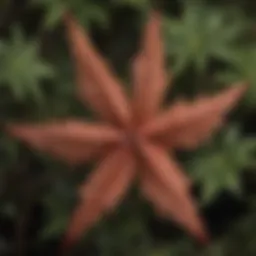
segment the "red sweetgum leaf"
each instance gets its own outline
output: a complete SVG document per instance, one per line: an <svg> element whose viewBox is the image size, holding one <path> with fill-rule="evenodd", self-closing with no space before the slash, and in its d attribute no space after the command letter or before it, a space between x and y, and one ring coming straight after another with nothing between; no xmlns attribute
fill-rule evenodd
<svg viewBox="0 0 256 256"><path fill-rule="evenodd" d="M79 163L90 159L96 155L103 153L105 157L81 188L80 200L71 218L64 241L64 249L70 247L106 213L112 211L124 196L135 175L135 167L139 165L143 166L143 172L139 173L142 187L142 192L154 205L157 212L167 218L171 218L197 238L206 241L208 236L197 210L196 204L190 194L190 181L171 154L170 158L165 148L193 148L205 140L217 129L221 126L227 113L233 108L247 88L244 84L226 90L214 96L207 96L199 97L193 102L179 101L161 114L160 108L167 83L164 68L164 54L160 34L160 14L152 12L143 37L142 49L135 60L133 68L133 77L135 88L134 98L131 106L122 89L121 84L98 53L81 27L69 13L65 17L67 34L74 62L76 79L78 84L77 92L83 103L88 102L93 110L99 114L104 120L113 125L119 124L117 129L108 124L90 124L74 120L49 124L28 125L9 124L6 128L9 134L40 150L54 155L68 162ZM122 126L122 131L117 130ZM134 119L130 118L133 113Z"/></svg>

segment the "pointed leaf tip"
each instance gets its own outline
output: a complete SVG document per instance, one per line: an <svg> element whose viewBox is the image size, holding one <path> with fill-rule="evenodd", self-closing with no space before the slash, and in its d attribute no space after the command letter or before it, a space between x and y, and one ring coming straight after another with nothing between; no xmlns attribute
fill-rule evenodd
<svg viewBox="0 0 256 256"><path fill-rule="evenodd" d="M200 243L201 244L204 246L207 246L211 241L209 235L205 233L199 233L197 236L198 240Z"/></svg>
<svg viewBox="0 0 256 256"><path fill-rule="evenodd" d="M160 142L169 147L188 149L192 149L204 142L216 131L222 126L228 114L237 104L248 88L248 84L244 82L240 82L234 84L215 95L197 97L193 102L179 101L162 114L151 121L143 127L143 133L153 137L158 138Z"/></svg>
<svg viewBox="0 0 256 256"><path fill-rule="evenodd" d="M67 120L41 124L7 124L6 129L8 134L13 137L20 140L32 148L36 149L56 157L65 162L72 164L78 164L89 160L110 146L116 144L122 136L116 129L106 125L88 123L77 120Z"/></svg>
<svg viewBox="0 0 256 256"><path fill-rule="evenodd" d="M82 184L80 192L80 203L75 209L66 232L64 243L64 247L69 247L76 243L83 233L87 231L105 214L113 210L124 196L130 185L135 175L135 161L133 157L126 149L120 148L116 148L107 156L101 161L96 169L87 180Z"/></svg>
<svg viewBox="0 0 256 256"><path fill-rule="evenodd" d="M204 246L210 243L210 236L208 231L205 227L205 225L198 225L200 228L194 231L192 234L200 244Z"/></svg>
<svg viewBox="0 0 256 256"><path fill-rule="evenodd" d="M155 9L152 9L149 14L151 18L151 19L155 19L160 20L162 16L161 12Z"/></svg>
<svg viewBox="0 0 256 256"><path fill-rule="evenodd" d="M72 17L72 15L70 11L68 10L67 10L63 13L62 18L64 22Z"/></svg>
<svg viewBox="0 0 256 256"><path fill-rule="evenodd" d="M62 18L64 25L68 27L69 26L76 26L77 21L78 22L76 18L71 11L67 10L66 10L62 17Z"/></svg>
<svg viewBox="0 0 256 256"><path fill-rule="evenodd" d="M74 65L75 77L77 84L77 97L85 104L89 104L91 108L105 120L123 125L129 121L130 117L129 101L125 94L124 88L120 85L122 84L105 59L103 58L94 45L83 27L71 14L67 13L64 18L64 21L66 26L67 38Z"/></svg>
<svg viewBox="0 0 256 256"><path fill-rule="evenodd" d="M133 63L132 71L133 75L134 93L133 101L134 113L136 121L140 123L152 118L152 116L157 115L161 107L167 85L165 67L165 63L164 48L161 36L161 23L160 14L154 11L149 14L149 17L144 29L143 35L141 41L141 48L136 57ZM145 100L147 100L147 104L145 104Z"/></svg>

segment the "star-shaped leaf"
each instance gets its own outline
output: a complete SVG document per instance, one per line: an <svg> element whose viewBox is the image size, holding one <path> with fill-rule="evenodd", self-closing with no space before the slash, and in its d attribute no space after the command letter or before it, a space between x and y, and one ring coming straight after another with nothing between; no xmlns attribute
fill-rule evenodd
<svg viewBox="0 0 256 256"><path fill-rule="evenodd" d="M41 98L42 94L39 86L42 79L48 79L53 77L53 68L43 60L39 53L39 44L35 41L28 41L23 34L21 29L18 27L14 27L12 31L13 37L12 35L13 41L3 41L1 45L0 52L0 63L1 67L0 74L0 85L9 87L14 95L18 99L24 99L28 95L32 95L39 99Z"/></svg>
<svg viewBox="0 0 256 256"><path fill-rule="evenodd" d="M254 155L256 151L256 140L252 138L242 138L237 127L233 127L223 135L221 139L221 143L215 143L207 148L203 148L202 152L191 162L191 172L194 176L202 185L202 203L210 203L220 193L225 189L227 189L237 194L240 194L240 176L244 168L252 166L255 164Z"/></svg>
<svg viewBox="0 0 256 256"><path fill-rule="evenodd" d="M175 72L181 72L193 63L197 71L202 72L208 65L209 61L213 58L224 61L230 61L232 54L231 50L235 47L238 38L245 26L245 21L241 18L237 20L237 16L240 14L232 10L226 9L217 9L216 7L205 4L199 1L184 1L183 12L181 18L171 19L166 19L167 49L169 55L174 58L175 64L173 68Z"/></svg>
<svg viewBox="0 0 256 256"><path fill-rule="evenodd" d="M190 182L175 159L173 150L177 148L193 148L204 141L222 124L227 113L233 108L248 86L241 84L214 96L201 96L193 102L179 101L170 108L162 109L162 103L167 85L166 76L164 68L164 54L161 36L161 16L153 10L145 27L141 48L135 59L132 69L134 89L133 99L128 99L118 78L97 51L83 29L70 14L65 15L65 21L70 48L73 58L78 97L83 103L88 104L103 121L89 124L85 121L70 120L56 122L51 124L7 124L7 131L13 136L40 150L53 154L63 160L78 164L90 160L95 157L99 158L96 169L81 186L80 193L80 202L75 210L66 233L64 246L69 246L76 242L83 232L92 227L104 214L113 210L124 196L134 179L138 178L142 193L154 206L157 213L163 217L173 219L191 234L201 241L207 241L208 237L207 232L190 192ZM172 152L170 157L168 153L170 148Z"/></svg>

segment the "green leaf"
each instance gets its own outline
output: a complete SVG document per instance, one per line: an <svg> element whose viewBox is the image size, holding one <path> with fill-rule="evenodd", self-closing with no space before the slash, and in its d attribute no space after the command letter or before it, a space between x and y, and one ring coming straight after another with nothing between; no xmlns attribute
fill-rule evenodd
<svg viewBox="0 0 256 256"><path fill-rule="evenodd" d="M240 175L244 168L253 165L255 162L256 144L256 140L252 138L242 138L237 127L233 127L223 133L221 139L220 143L214 143L203 149L190 163L189 167L195 179L201 183L203 191L202 192L202 203L206 204L215 199L218 194L224 190L229 190L239 195L240 193Z"/></svg>
<svg viewBox="0 0 256 256"><path fill-rule="evenodd" d="M55 238L59 236L63 233L68 222L71 207L75 198L74 197L74 189L67 181L59 180L54 183L54 186L50 188L46 196L44 197L43 202L46 209L47 219L48 220L43 229L40 236L41 239L48 239Z"/></svg>
<svg viewBox="0 0 256 256"><path fill-rule="evenodd" d="M133 7L137 9L145 9L149 8L150 4L150 0L112 0L112 3L118 5L125 5Z"/></svg>
<svg viewBox="0 0 256 256"><path fill-rule="evenodd" d="M71 1L65 0L66 1L60 0L54 0L56 1L48 0L33 0L31 4L42 6L45 10L45 14L44 27L48 29L52 29L56 27L59 23L64 12L68 9L73 11L75 15L79 18L81 24L88 27L93 23L95 23L104 27L107 27L108 25L109 18L105 8L98 3L96 3L93 1L75 0ZM82 5L85 8L81 8Z"/></svg>
<svg viewBox="0 0 256 256"><path fill-rule="evenodd" d="M0 54L0 86L5 86L9 88L17 100L24 100L29 95L33 95L39 102L42 98L42 92L40 86L42 80L48 79L52 78L54 74L53 69L49 64L44 61L40 55L38 42L34 41L30 41L26 40L22 32L21 28L15 26L12 31L12 35L10 40L6 40L1 42Z"/></svg>
<svg viewBox="0 0 256 256"><path fill-rule="evenodd" d="M208 67L209 61L213 58L224 61L230 62L232 53L231 49L235 48L237 40L241 37L242 32L245 27L245 23L241 14L223 7L222 9L205 4L199 1L185 1L184 8L181 18L166 18L164 26L166 33L166 44L167 52L174 60L174 71L181 72L185 70L188 66L193 65L196 71L200 73L205 71ZM237 21L237 17L239 17L239 22Z"/></svg>

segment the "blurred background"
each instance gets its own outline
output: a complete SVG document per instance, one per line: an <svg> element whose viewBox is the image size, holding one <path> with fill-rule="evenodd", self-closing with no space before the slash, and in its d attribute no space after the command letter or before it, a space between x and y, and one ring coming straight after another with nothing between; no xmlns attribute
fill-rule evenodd
<svg viewBox="0 0 256 256"><path fill-rule="evenodd" d="M165 100L170 103L175 97L181 95L190 98L203 93L213 93L231 85L235 81L247 80L251 85L246 95L229 117L225 127L216 134L210 142L192 152L177 152L177 156L194 183L194 194L198 201L212 236L212 242L206 247L200 246L173 223L165 221L157 217L150 206L133 190L127 197L116 212L105 218L81 240L71 255L106 256L228 256L256 255L256 82L256 2L249 0L183 0L150 1L146 0L0 0L0 116L2 124L11 121L39 121L68 116L85 116L90 119L95 117L75 98L74 90L75 86L71 62L60 17L65 9L69 8L87 30L98 49L113 67L118 75L129 87L130 77L130 60L138 50L141 33L149 11L154 6L163 12L163 36L166 52L166 71L174 76L174 85ZM9 137L1 130L0 137L0 255L56 255L56 251L70 215L77 199L76 189L93 167L93 163L73 169L44 154L33 151Z"/></svg>

